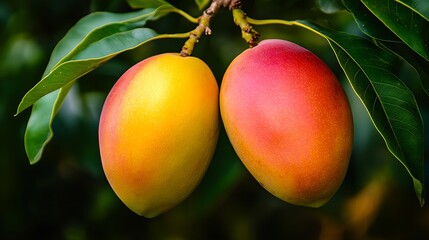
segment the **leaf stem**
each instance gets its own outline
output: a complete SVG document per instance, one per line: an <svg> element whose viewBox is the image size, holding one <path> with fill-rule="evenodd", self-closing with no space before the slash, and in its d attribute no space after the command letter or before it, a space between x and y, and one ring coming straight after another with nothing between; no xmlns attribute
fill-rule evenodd
<svg viewBox="0 0 429 240"><path fill-rule="evenodd" d="M198 18L193 17L184 11L183 11L179 9L175 9L171 11L179 14L184 17L189 21L193 23L198 23Z"/></svg>
<svg viewBox="0 0 429 240"><path fill-rule="evenodd" d="M259 20L248 17L245 19L250 23L256 25L262 25L275 24L290 25L294 25L297 23L294 21L290 21L278 19L269 19Z"/></svg>
<svg viewBox="0 0 429 240"><path fill-rule="evenodd" d="M302 23L298 20L294 21L291 21L279 19L267 19L259 20L248 17L246 18L248 22L254 25L264 25L277 24L291 26L298 26L308 30L318 35L327 39L327 40L331 40L328 36L324 35L321 33L306 25Z"/></svg>

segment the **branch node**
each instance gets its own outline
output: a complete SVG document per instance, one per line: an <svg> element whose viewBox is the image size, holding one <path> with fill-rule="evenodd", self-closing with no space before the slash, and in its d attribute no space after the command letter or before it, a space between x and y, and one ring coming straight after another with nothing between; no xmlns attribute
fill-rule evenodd
<svg viewBox="0 0 429 240"><path fill-rule="evenodd" d="M206 28L205 26L205 35L211 35L212 34L212 30L207 26Z"/></svg>

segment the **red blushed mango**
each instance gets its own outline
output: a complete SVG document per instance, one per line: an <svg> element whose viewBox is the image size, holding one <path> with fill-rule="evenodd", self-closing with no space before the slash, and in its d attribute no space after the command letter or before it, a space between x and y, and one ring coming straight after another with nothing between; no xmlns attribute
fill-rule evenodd
<svg viewBox="0 0 429 240"><path fill-rule="evenodd" d="M202 178L214 153L218 137L219 128L218 87L215 78L207 65L199 59L194 57L182 57L177 54L167 53L151 57L138 63L124 73L111 90L103 106L99 126L99 143L103 169L111 186L120 199L132 210L138 214L147 217L154 217L177 205L187 197L196 187Z"/></svg>
<svg viewBox="0 0 429 240"><path fill-rule="evenodd" d="M352 113L346 96L341 86L332 72L319 58L309 51L293 43L282 40L264 40L256 47L247 50L235 58L226 71L221 85L220 98L221 115L229 138L236 152L248 170L265 189L284 201L298 205L316 207L323 205L335 194L345 177L352 149L353 133Z"/></svg>

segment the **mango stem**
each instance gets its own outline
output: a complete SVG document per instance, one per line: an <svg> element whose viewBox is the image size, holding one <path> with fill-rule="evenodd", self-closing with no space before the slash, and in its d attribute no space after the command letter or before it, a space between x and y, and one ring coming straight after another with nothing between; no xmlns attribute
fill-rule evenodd
<svg viewBox="0 0 429 240"><path fill-rule="evenodd" d="M190 33L189 38L185 43L180 53L181 56L190 56L194 48L195 43L197 43L204 32L205 35L211 35L212 32L209 26L210 22L212 18L225 3L227 1L223 0L213 0L211 4L207 9L203 11L203 13L198 19L198 24L196 28L192 31Z"/></svg>
<svg viewBox="0 0 429 240"><path fill-rule="evenodd" d="M246 13L241 9L242 5L241 0L232 1L235 2L230 4L230 10L232 11L234 23L238 26L240 27L242 34L242 38L248 43L249 47L254 47L258 44L258 40L260 36L260 34L255 30L253 28L248 21Z"/></svg>
<svg viewBox="0 0 429 240"><path fill-rule="evenodd" d="M207 9L203 11L202 15L198 19L198 25L194 30L190 32L188 40L184 44L181 50L180 55L184 57L191 55L195 45L203 34L207 35L211 35L212 31L210 28L210 22L214 15L218 12L221 7L228 7L230 11L232 11L234 22L241 30L243 39L248 43L250 47L256 46L259 37L259 33L254 30L247 20L246 14L241 10L242 4L240 0L212 0L211 4Z"/></svg>

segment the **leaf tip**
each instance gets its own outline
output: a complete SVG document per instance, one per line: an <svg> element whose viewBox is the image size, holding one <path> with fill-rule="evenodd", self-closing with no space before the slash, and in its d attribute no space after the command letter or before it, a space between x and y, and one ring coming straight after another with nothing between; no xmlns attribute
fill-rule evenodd
<svg viewBox="0 0 429 240"><path fill-rule="evenodd" d="M28 145L26 143L25 145L25 149L30 165L34 165L39 162L39 161L41 158L44 147L44 146L38 150L36 154L32 154L31 150L30 150Z"/></svg>
<svg viewBox="0 0 429 240"><path fill-rule="evenodd" d="M425 203L425 198L419 198L420 206L423 207L424 207Z"/></svg>
<svg viewBox="0 0 429 240"><path fill-rule="evenodd" d="M30 165L34 165L39 162L40 158L36 159L29 159L29 161Z"/></svg>
<svg viewBox="0 0 429 240"><path fill-rule="evenodd" d="M15 117L25 110L26 109L32 105L25 104L25 103L22 99L19 105L18 105L16 113L14 115Z"/></svg>
<svg viewBox="0 0 429 240"><path fill-rule="evenodd" d="M421 207L423 207L425 204L425 189L423 183L417 179L413 178L413 182L415 190L417 196Z"/></svg>

